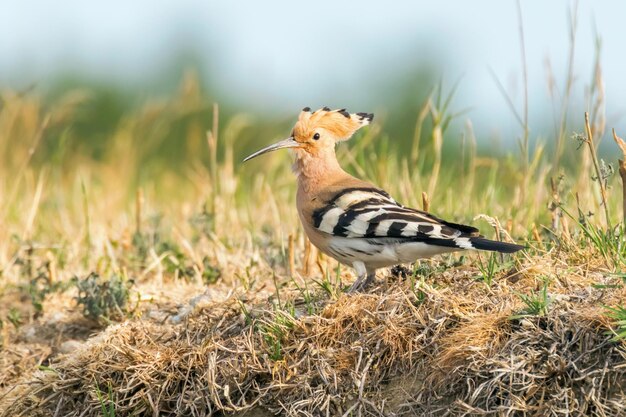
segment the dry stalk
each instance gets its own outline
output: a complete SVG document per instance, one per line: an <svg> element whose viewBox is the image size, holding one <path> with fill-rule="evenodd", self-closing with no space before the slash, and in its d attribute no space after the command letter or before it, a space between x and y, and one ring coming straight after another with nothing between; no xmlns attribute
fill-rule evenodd
<svg viewBox="0 0 626 417"><path fill-rule="evenodd" d="M289 264L288 267L289 276L292 277L294 276L296 271L295 266L295 251L294 236L293 234L289 234L288 239L288 260Z"/></svg>
<svg viewBox="0 0 626 417"><path fill-rule="evenodd" d="M144 197L143 188L139 187L136 192L136 210L135 214L136 228L135 232L137 235L141 234L142 218L143 213Z"/></svg>
<svg viewBox="0 0 626 417"><path fill-rule="evenodd" d="M27 219L23 234L23 240L28 240L31 238L31 234L33 230L36 217L39 210L40 204L42 197L44 179L43 170L39 176L37 182L35 193Z"/></svg>
<svg viewBox="0 0 626 417"><path fill-rule="evenodd" d="M318 256L317 256L315 261L319 271L322 276L324 276L326 273L326 269L325 269L323 264L325 260L323 253L319 252L318 251Z"/></svg>
<svg viewBox="0 0 626 417"><path fill-rule="evenodd" d="M624 159L619 159L619 172L622 182L622 190L623 202L622 206L623 210L623 223L626 227L626 161L626 142L616 134L615 129L612 130L613 136L615 141L620 148L622 152Z"/></svg>
<svg viewBox="0 0 626 417"><path fill-rule="evenodd" d="M426 192L422 192L422 203L423 211L428 212L429 212L430 206L430 200L427 193Z"/></svg>
<svg viewBox="0 0 626 417"><path fill-rule="evenodd" d="M51 117L50 115L46 115L41 124L37 130L33 141L27 152L26 156L14 177L14 182L13 187L9 195L10 195L7 201L7 209L9 208L8 203L15 201L15 198L19 195L22 190L22 181L26 175L26 171L46 131L49 125Z"/></svg>
<svg viewBox="0 0 626 417"><path fill-rule="evenodd" d="M214 103L213 108L212 130L207 132L207 143L209 151L209 171L212 191L210 195L211 213L215 214L217 210L217 203L216 201L218 193L218 186L219 182L218 173L217 148L219 125L219 107L217 103Z"/></svg>
<svg viewBox="0 0 626 417"><path fill-rule="evenodd" d="M560 208L561 201L558 188L558 183L552 176L550 179L551 186L552 200L549 206L549 209L551 213L551 229L557 234L559 228L561 215Z"/></svg>
<svg viewBox="0 0 626 417"><path fill-rule="evenodd" d="M569 47L567 73L562 103L559 127L557 138L557 143L555 149L555 153L553 169L555 173L560 165L560 161L563 151L563 146L566 134L568 113L570 102L570 97L575 78L574 73L575 48L576 44L578 1L576 1L572 10L570 10L569 21Z"/></svg>
<svg viewBox="0 0 626 417"><path fill-rule="evenodd" d="M463 178L463 188L465 191L464 195L466 196L466 207L471 207L471 197L473 193L475 182L477 167L476 161L477 159L477 145L476 138L471 121L468 120L466 124L466 128L468 139L468 157L467 172L464 173Z"/></svg>
<svg viewBox="0 0 626 417"><path fill-rule="evenodd" d="M432 134L433 158L434 162L433 163L428 189L428 194L433 196L438 183L441 166L443 139L443 128L441 124L441 115L431 100L430 109L431 115L433 122Z"/></svg>
<svg viewBox="0 0 626 417"><path fill-rule="evenodd" d="M418 114L414 131L411 153L411 157L410 159L413 166L417 165L419 154L419 149L421 137L422 129L425 120L429 112L432 96L432 92L424 103L421 108Z"/></svg>
<svg viewBox="0 0 626 417"><path fill-rule="evenodd" d="M523 137L520 144L522 152L524 172L524 177L527 178L529 173L529 133L528 110L528 73L526 57L524 29L522 11L521 6L521 2L518 0L517 5L518 18L520 42L521 56L523 75L524 90L523 113ZM524 198L526 194L526 181L522 190Z"/></svg>
<svg viewBox="0 0 626 417"><path fill-rule="evenodd" d="M303 273L304 277L308 277L310 272L310 265L312 260L311 257L311 248L312 246L310 241L305 235L304 240L304 252Z"/></svg>
<svg viewBox="0 0 626 417"><path fill-rule="evenodd" d="M56 264L56 259L52 253L51 251L47 251L46 254L47 263L46 265L47 273L48 271L49 280L52 284L58 281L57 275Z"/></svg>
<svg viewBox="0 0 626 417"><path fill-rule="evenodd" d="M592 133L589 121L589 116L588 112L585 112L585 127L587 135L586 136L585 141L588 146L589 150L592 160L597 178L600 188L601 197L602 201L602 205L604 209L606 224L608 229L612 229L609 212L608 201L605 184L600 170Z"/></svg>
<svg viewBox="0 0 626 417"><path fill-rule="evenodd" d="M537 244L541 250L544 250L545 248L542 240L538 230L536 226L537 225L533 223L532 228L532 233L533 237L537 243Z"/></svg>

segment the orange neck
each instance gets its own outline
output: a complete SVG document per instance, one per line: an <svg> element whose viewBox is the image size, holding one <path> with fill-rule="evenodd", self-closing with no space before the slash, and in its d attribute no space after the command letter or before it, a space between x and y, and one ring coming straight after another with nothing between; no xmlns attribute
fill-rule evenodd
<svg viewBox="0 0 626 417"><path fill-rule="evenodd" d="M316 154L312 154L307 151L300 149L295 149L295 161L293 165L293 172L297 175L299 187L307 194L314 194L327 185L336 181L337 179L348 175L341 167L338 162L336 157L334 148L326 148L317 150Z"/></svg>

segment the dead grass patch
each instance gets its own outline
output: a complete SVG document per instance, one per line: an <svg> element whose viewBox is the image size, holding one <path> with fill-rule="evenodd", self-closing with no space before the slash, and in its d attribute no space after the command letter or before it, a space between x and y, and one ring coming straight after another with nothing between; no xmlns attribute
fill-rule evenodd
<svg viewBox="0 0 626 417"><path fill-rule="evenodd" d="M550 288L552 295L562 295L546 316L509 319L519 306L514 293L498 286L488 290L481 282L448 278L447 286L439 288L435 277L420 288L426 296L417 297L409 282L383 283L369 294L345 295L327 303L318 314L280 319L287 311L271 308L266 299L247 293L203 302L178 323L139 319L112 326L71 354L59 356L48 366L2 396L5 416L33 415L101 416L102 394L118 415L205 415L265 410L284 415L343 415L349 413L396 415L494 414L520 411L530 415L617 415L626 412L626 345L622 342L611 342L607 330L610 325L597 301L604 290L589 288L587 297L563 295L568 291L576 293L580 288L573 278L568 289L555 282ZM268 325L283 325L279 333L280 357L276 358L265 334ZM624 296L623 289L613 292L607 300ZM240 299L245 299L249 317L242 313ZM284 290L285 299L296 293ZM527 290L535 284L529 280ZM522 281L515 284L520 291Z"/></svg>

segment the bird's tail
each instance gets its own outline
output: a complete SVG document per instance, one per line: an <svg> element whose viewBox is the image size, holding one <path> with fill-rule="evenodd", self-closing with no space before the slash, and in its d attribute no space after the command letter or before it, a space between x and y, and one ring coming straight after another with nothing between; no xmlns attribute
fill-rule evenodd
<svg viewBox="0 0 626 417"><path fill-rule="evenodd" d="M497 241L487 239L483 237L471 237L469 239L471 243L473 248L481 250L493 251L497 252L506 253L512 253L516 252L525 248L525 246L520 245L516 244Z"/></svg>

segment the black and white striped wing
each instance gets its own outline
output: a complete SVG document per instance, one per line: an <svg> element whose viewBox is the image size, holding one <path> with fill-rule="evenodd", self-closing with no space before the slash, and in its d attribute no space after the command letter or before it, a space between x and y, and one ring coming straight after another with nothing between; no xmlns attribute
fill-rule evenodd
<svg viewBox="0 0 626 417"><path fill-rule="evenodd" d="M383 239L394 238L409 241L418 241L440 246L455 247L467 249L471 249L472 245L469 238L478 236L478 229L468 226L451 223L442 220L425 212L405 207L399 204L384 191L374 188L350 188L339 193L326 205L315 212L313 216L314 225L319 231L335 236L359 239Z"/></svg>

